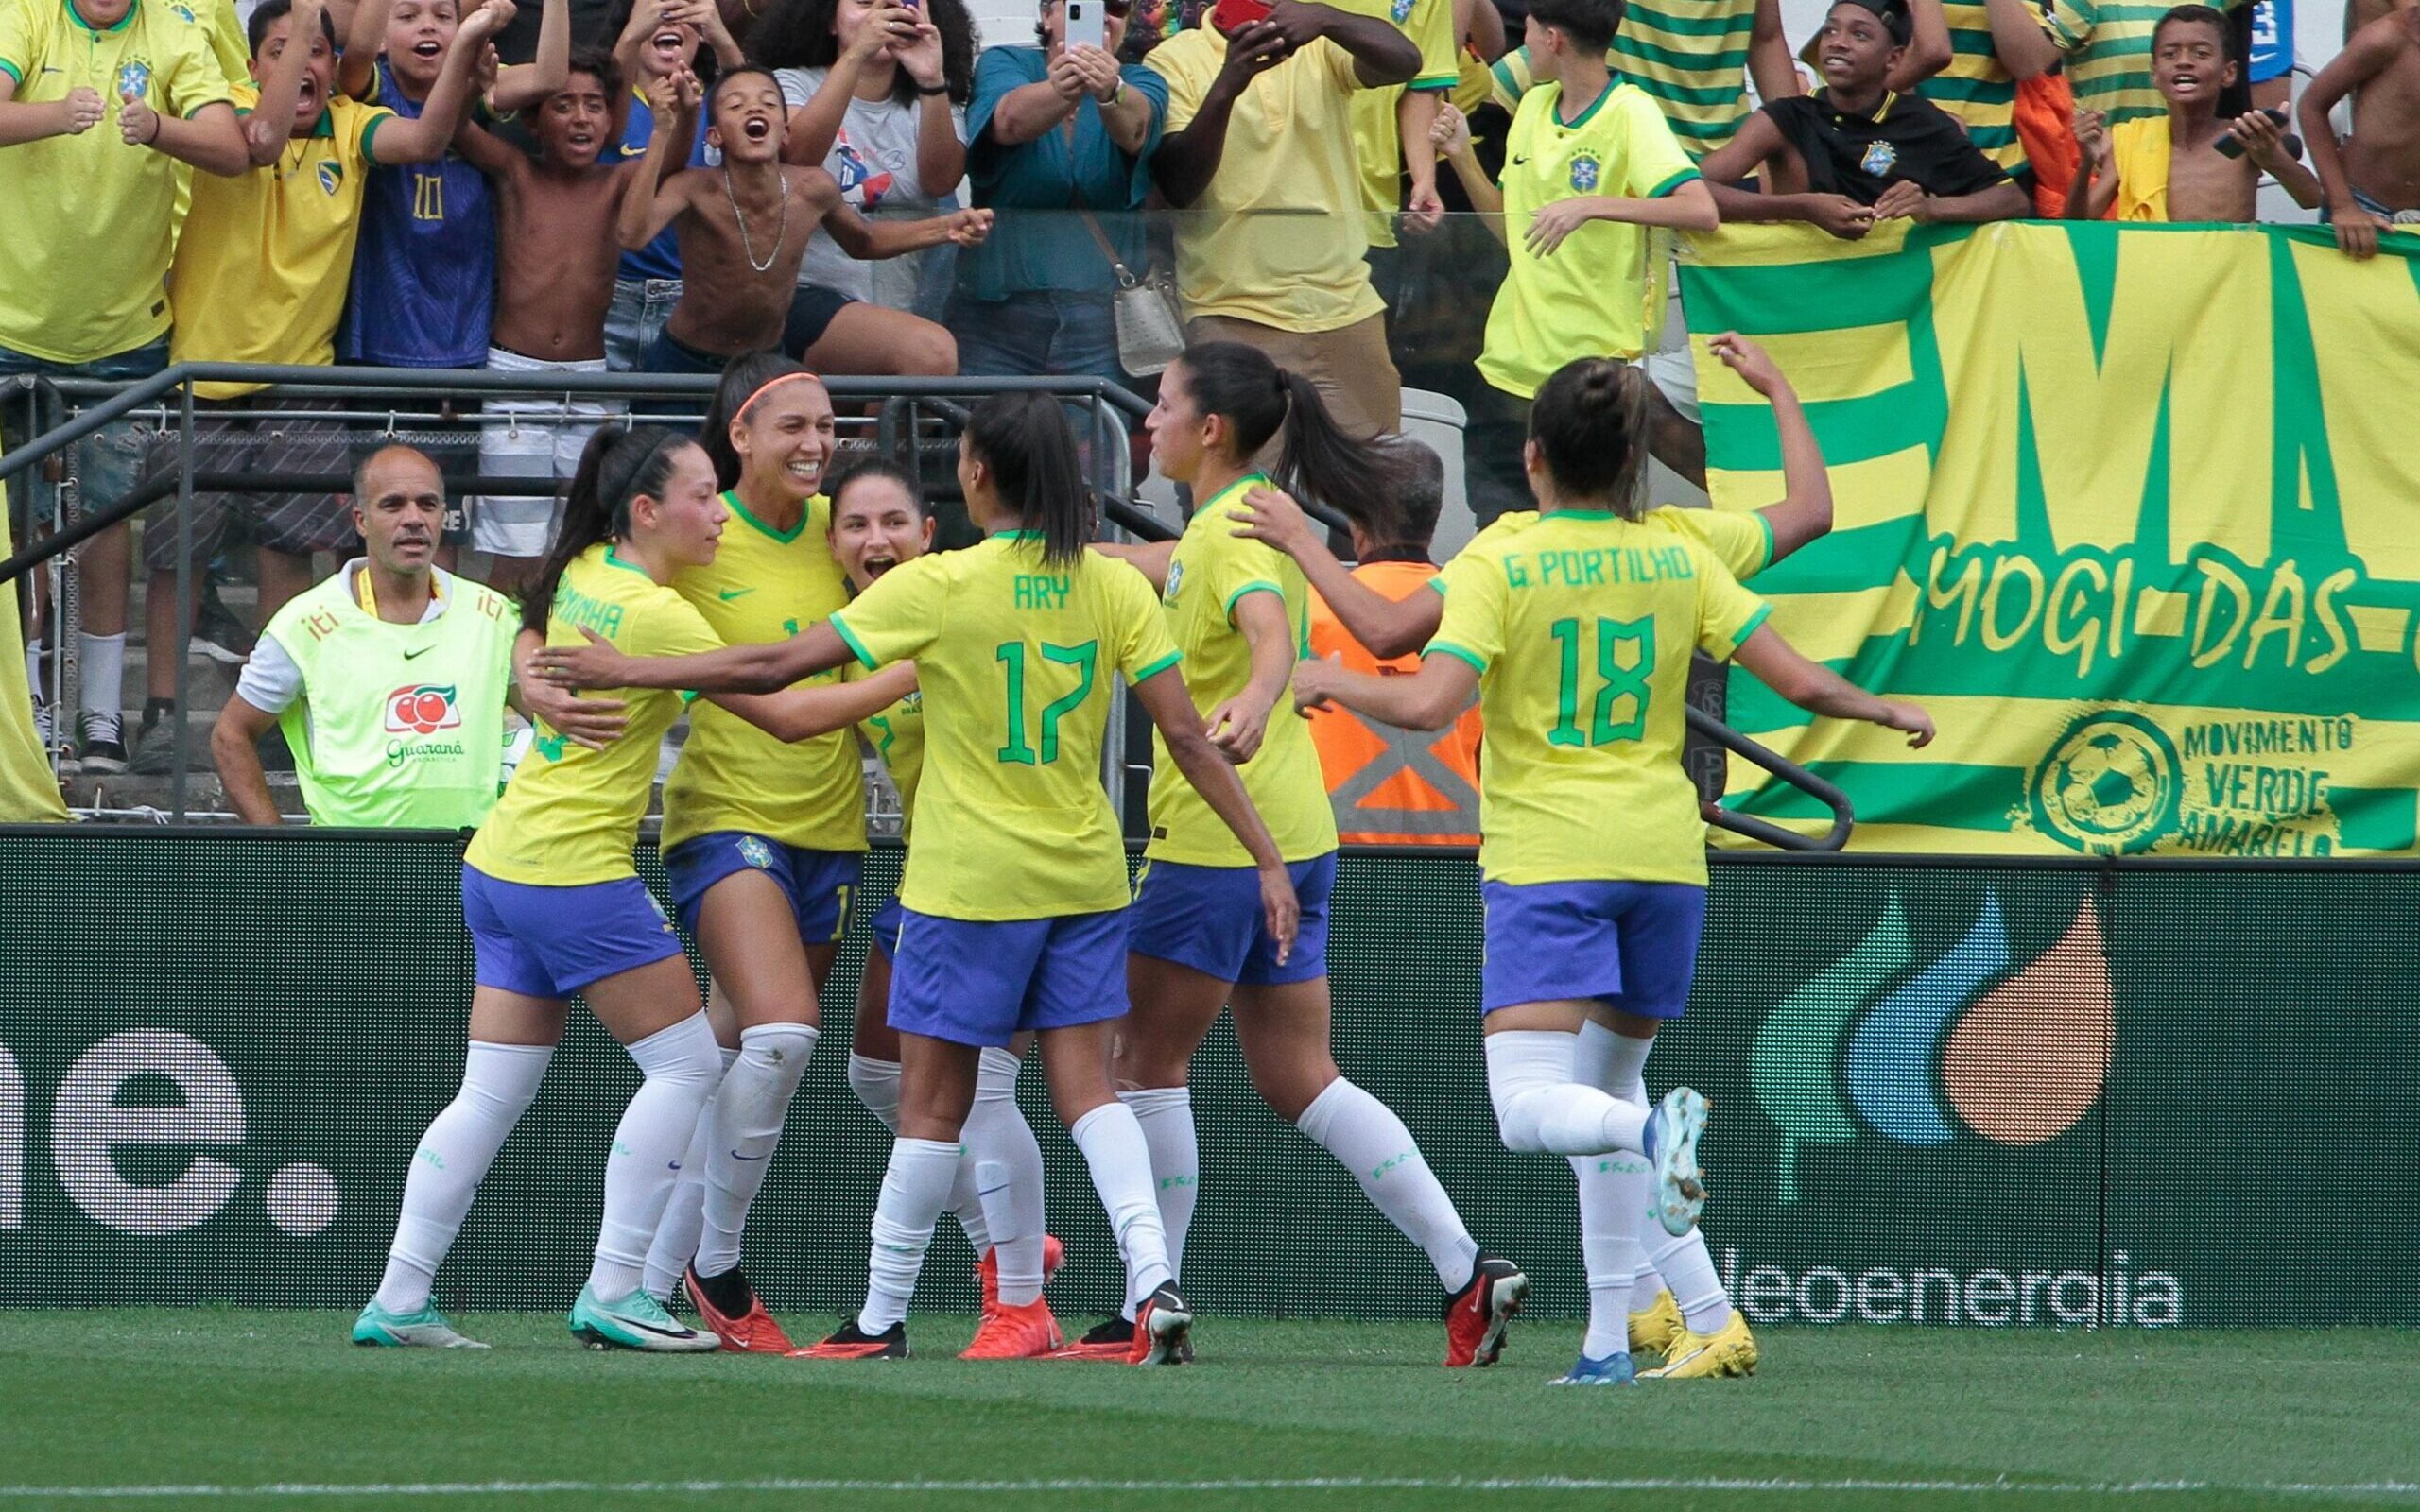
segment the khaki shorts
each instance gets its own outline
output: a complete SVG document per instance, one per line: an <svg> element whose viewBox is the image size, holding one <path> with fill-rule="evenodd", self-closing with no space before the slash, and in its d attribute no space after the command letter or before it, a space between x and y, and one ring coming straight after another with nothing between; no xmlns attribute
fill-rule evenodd
<svg viewBox="0 0 2420 1512"><path fill-rule="evenodd" d="M195 467L199 472L347 473L353 461L347 428L336 421L289 418L275 410L325 410L326 400L285 401L250 399L223 402L197 401ZM226 545L231 536L270 550L297 556L354 550L358 541L349 503L338 493L205 492L194 494L192 534L194 559L206 562ZM174 498L164 500L145 526L145 565L152 573L177 569L179 534ZM170 455L164 444L158 464L170 465ZM249 413L231 415L213 411L237 408Z"/></svg>
<svg viewBox="0 0 2420 1512"><path fill-rule="evenodd" d="M1260 349L1280 367L1306 377L1318 388L1339 426L1349 434L1364 438L1401 428L1402 383L1388 348L1382 313L1336 330L1303 334L1224 316L1201 316L1188 322L1187 336L1189 341L1233 340Z"/></svg>

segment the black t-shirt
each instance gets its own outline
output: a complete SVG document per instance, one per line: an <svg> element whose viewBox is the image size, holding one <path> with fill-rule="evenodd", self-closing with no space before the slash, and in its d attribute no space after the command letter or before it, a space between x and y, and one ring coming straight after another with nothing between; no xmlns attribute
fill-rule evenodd
<svg viewBox="0 0 2420 1512"><path fill-rule="evenodd" d="M1932 197L1958 197L1982 192L2009 180L2009 175L1976 147L1954 118L1931 102L1913 95L1886 93L1875 112L1850 115L1834 110L1823 89L1814 94L1773 101L1761 108L1806 162L1810 193L1841 194L1861 204L1873 204L1892 181L1909 179Z"/></svg>

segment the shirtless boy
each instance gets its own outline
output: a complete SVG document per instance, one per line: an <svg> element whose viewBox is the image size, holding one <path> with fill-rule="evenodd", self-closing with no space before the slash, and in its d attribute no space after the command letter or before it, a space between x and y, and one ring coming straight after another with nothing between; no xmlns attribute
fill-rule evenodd
<svg viewBox="0 0 2420 1512"><path fill-rule="evenodd" d="M622 84L612 58L597 49L583 49L572 58L565 85L540 105L527 123L539 151L531 158L489 132L465 130L456 145L493 182L497 203L498 294L487 367L492 370L531 373L606 371L604 329L620 254L614 228L641 167L637 161L599 162L621 137ZM507 400L489 405L481 448L481 472L492 476L527 476L559 482L572 474L591 432L621 407L611 401ZM504 593L515 592L548 544L553 497L485 497L475 506L475 541L496 556L490 581ZM689 134L684 122L667 129L668 146L687 157Z"/></svg>
<svg viewBox="0 0 2420 1512"><path fill-rule="evenodd" d="M2219 99L2238 77L2225 17L2211 7L2191 3L2171 8L2157 23L2152 37L2152 78L2166 106L2165 114L2125 121L2112 129L2101 112L2078 112L2074 122L2083 167L2072 180L2066 206L2066 219L2115 218L2122 222L2250 222L2256 218L2257 181L2265 169L2306 209L2319 204L2319 182L2285 149L2283 129L2264 112L2251 112L2230 121L2219 114ZM2231 157L2219 150L2220 144L2232 141L2240 150Z"/></svg>
<svg viewBox="0 0 2420 1512"><path fill-rule="evenodd" d="M844 204L837 181L821 167L782 164L779 158L787 112L778 81L769 70L749 66L724 73L713 85L707 141L724 155L720 167L684 169L665 179L673 132L661 132L651 141L619 215L620 246L642 248L668 224L677 228L683 273L683 290L662 335L642 362L645 371L717 374L733 355L778 348L809 238L820 224L851 257L886 259L947 242L975 247L990 231L992 211L965 210L925 220L869 222ZM683 122L693 118L701 94L693 77L683 77L669 109Z"/></svg>
<svg viewBox="0 0 2420 1512"><path fill-rule="evenodd" d="M2403 9L2366 25L2304 91L2298 115L2340 249L2360 260L2375 255L2380 229L2420 222L2420 9ZM2352 133L2340 146L2329 125L2329 112L2347 94L2355 94Z"/></svg>

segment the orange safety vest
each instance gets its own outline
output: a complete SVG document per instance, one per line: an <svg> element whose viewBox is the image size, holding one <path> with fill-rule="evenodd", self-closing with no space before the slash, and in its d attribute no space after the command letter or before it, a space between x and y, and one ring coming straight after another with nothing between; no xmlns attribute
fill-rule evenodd
<svg viewBox="0 0 2420 1512"><path fill-rule="evenodd" d="M1336 816L1340 840L1349 843L1408 845L1476 845L1479 842L1478 775L1482 725L1477 702L1451 728L1436 732L1407 730L1335 707L1311 713L1310 730ZM1381 661L1351 635L1315 592L1309 605L1308 640L1313 657L1337 657L1350 669L1385 675L1415 673L1421 664L1417 655ZM1394 601L1422 591L1439 569L1426 562L1369 562L1354 570L1353 576Z"/></svg>

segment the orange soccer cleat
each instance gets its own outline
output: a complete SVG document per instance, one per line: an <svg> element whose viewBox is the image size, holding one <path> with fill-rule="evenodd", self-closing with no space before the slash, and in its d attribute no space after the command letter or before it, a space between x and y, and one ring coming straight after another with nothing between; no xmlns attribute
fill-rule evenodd
<svg viewBox="0 0 2420 1512"><path fill-rule="evenodd" d="M795 1347L768 1311L753 1289L737 1268L707 1281L691 1266L684 1276L684 1290L707 1329L719 1336L724 1351L789 1354Z"/></svg>
<svg viewBox="0 0 2420 1512"><path fill-rule="evenodd" d="M967 1360L1008 1360L1036 1358L1051 1354L1063 1347L1063 1336L1046 1300L1037 1297L1032 1303L1017 1306L994 1303L988 1307L975 1338L959 1357Z"/></svg>
<svg viewBox="0 0 2420 1512"><path fill-rule="evenodd" d="M1510 1261L1482 1253L1478 1259L1471 1281L1445 1303L1444 1315L1448 1337L1447 1367L1492 1366L1500 1355L1507 1323L1521 1309L1530 1283L1518 1266Z"/></svg>

